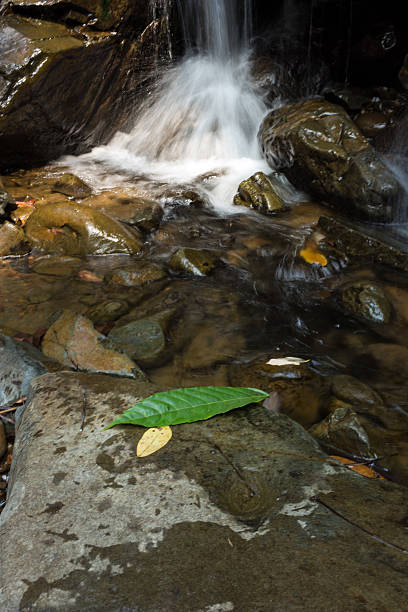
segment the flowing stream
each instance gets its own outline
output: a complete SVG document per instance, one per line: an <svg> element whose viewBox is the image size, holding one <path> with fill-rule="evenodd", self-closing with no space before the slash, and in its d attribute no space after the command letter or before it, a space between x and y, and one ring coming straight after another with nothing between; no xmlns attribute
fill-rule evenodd
<svg viewBox="0 0 408 612"><path fill-rule="evenodd" d="M259 170L270 170L260 156L257 141L257 131L266 109L251 74L251 32L252 0L180 0L178 4L184 33L185 51L183 59L173 67L165 69L153 92L136 111L134 127L129 133L118 133L108 145L96 148L90 153L77 158L67 158L62 163L68 163L89 180L103 181L104 186L119 179L116 172L147 176L153 181L182 184L194 181L201 176L211 174L217 177L207 182L204 188L212 203L220 210L231 211L232 198L240 181ZM110 177L106 178L106 168L110 168Z"/></svg>

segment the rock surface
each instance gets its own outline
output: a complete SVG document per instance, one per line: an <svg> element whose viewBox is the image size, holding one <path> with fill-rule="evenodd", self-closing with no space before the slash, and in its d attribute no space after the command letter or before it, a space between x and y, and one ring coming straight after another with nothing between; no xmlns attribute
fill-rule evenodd
<svg viewBox="0 0 408 612"><path fill-rule="evenodd" d="M44 357L41 352L26 343L15 340L5 335L0 334L0 405L12 403L24 396L27 395L30 382L33 378L37 377L47 372L47 368L43 365Z"/></svg>
<svg viewBox="0 0 408 612"><path fill-rule="evenodd" d="M180 271L189 273L200 276L208 275L217 265L217 258L209 251L204 249L182 248L176 251L171 258L170 265L173 269Z"/></svg>
<svg viewBox="0 0 408 612"><path fill-rule="evenodd" d="M104 346L103 341L107 339L94 328L92 322L85 317L69 311L64 311L57 321L47 331L42 342L42 350L45 355L51 357L66 366L88 371L99 372L140 379L144 379L144 375L138 366L128 357L118 352L108 343Z"/></svg>
<svg viewBox="0 0 408 612"><path fill-rule="evenodd" d="M341 302L346 309L365 319L374 323L380 323L385 324L389 322L391 317L391 305L387 297L381 287L375 283L366 281L355 282L341 289Z"/></svg>
<svg viewBox="0 0 408 612"><path fill-rule="evenodd" d="M239 186L238 193L234 198L234 205L243 205L252 208L264 214L272 214L284 208L284 203L275 191L273 185L268 176L262 172L258 172L248 179L241 182Z"/></svg>
<svg viewBox="0 0 408 612"><path fill-rule="evenodd" d="M333 217L321 216L318 223L319 227L323 232L332 246L338 251L343 253L355 263L362 264L372 264L374 263L394 267L405 272L408 271L408 253L403 250L389 244L377 237L372 236L363 231Z"/></svg>
<svg viewBox="0 0 408 612"><path fill-rule="evenodd" d="M402 188L394 176L381 161L374 150L352 121L343 108L320 99L315 99L284 106L268 114L260 128L259 139L264 156L272 168L283 172L296 187L308 192L344 213L348 212L372 219L381 219L390 218L393 204L397 204L402 195Z"/></svg>
<svg viewBox="0 0 408 612"><path fill-rule="evenodd" d="M0 607L8 612L38 610L91 611L199 612L203 611L328 610L339 612L361 608L398 612L406 607L407 556L397 546L406 547L405 520L408 490L389 482L365 479L323 455L309 434L285 416L267 413L260 405L192 424L174 427L171 443L152 456L140 460L134 451L144 428L123 427L102 431L114 416L157 389L147 384L101 376L72 373L43 376L32 383L32 400L21 417L14 454L8 503L0 518L1 571L0 576ZM86 395L85 425L81 433L82 390ZM391 546L369 536L355 524L376 535ZM346 521L322 504L326 504L354 524Z"/></svg>
<svg viewBox="0 0 408 612"><path fill-rule="evenodd" d="M26 241L25 235L23 230L10 222L6 221L0 228L0 257L8 255L13 254L20 251Z"/></svg>
<svg viewBox="0 0 408 612"><path fill-rule="evenodd" d="M59 253L73 256L91 254L97 255L119 253L136 254L141 250L143 242L139 232L135 229L130 229L111 217L86 205L74 203L48 204L36 210L29 218L25 226L25 233L32 246L50 253Z"/></svg>
<svg viewBox="0 0 408 612"><path fill-rule="evenodd" d="M131 37L124 37L118 32L100 32L90 28L71 28L75 23L60 23L52 22L46 10L50 5L73 9L71 2L50 2L14 2L7 7L11 13L0 18L0 43L2 50L0 62L0 170L39 165L66 153L79 153L107 140L128 121L134 106L134 99L139 86L146 78L146 71L140 69L145 65L146 55L150 58L159 20L149 30L149 7L146 3L115 0L110 4L117 13L121 4L123 17L132 25ZM91 4L109 14L108 3L95 0L85 4ZM12 10L18 5L30 5L28 11ZM37 7L39 19L22 16L32 14ZM83 7L79 14L87 16L89 10ZM114 19L105 23L107 27L118 21ZM56 12L54 19L58 20L61 16Z"/></svg>
<svg viewBox="0 0 408 612"><path fill-rule="evenodd" d="M133 262L131 266L117 268L111 271L106 275L105 280L114 284L122 285L128 287L141 286L154 281L162 279L165 275L163 268L157 264L145 261L140 261Z"/></svg>

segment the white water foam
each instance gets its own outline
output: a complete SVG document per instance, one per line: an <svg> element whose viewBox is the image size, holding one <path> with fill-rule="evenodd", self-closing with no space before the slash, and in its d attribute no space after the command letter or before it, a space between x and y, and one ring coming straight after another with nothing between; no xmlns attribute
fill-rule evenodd
<svg viewBox="0 0 408 612"><path fill-rule="evenodd" d="M193 186L202 191L219 211L232 212L232 200L240 181L257 171L271 171L260 155L257 142L257 131L266 110L250 72L250 24L251 2L247 0L243 3L236 0L184 0L180 5L187 50L184 58L178 65L166 70L152 95L148 97L137 111L133 128L128 134L117 133L108 145L96 148L85 156L64 158L61 162L98 188L108 188L136 178L144 189L157 196L164 184Z"/></svg>

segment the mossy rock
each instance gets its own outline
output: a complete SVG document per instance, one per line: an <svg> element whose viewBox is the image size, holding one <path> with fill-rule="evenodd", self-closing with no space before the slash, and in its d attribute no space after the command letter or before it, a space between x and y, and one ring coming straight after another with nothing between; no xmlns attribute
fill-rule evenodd
<svg viewBox="0 0 408 612"><path fill-rule="evenodd" d="M119 253L135 254L141 251L143 240L137 230L128 228L111 217L82 204L74 203L62 203L55 205L45 205L35 211L28 220L25 226L25 233L28 240L34 248L50 253L58 253L74 256L81 256L89 254L100 255Z"/></svg>

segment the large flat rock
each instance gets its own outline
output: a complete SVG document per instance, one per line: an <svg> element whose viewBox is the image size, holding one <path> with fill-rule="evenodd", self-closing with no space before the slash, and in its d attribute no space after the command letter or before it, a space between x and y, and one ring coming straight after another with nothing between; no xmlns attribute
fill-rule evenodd
<svg viewBox="0 0 408 612"><path fill-rule="evenodd" d="M8 612L33 610L90 611L196 612L207 611L328 610L333 611L377 610L398 611L405 610L408 567L406 519L408 491L390 482L364 479L324 455L307 432L284 415L271 414L259 405L201 422L173 427L173 439L158 453L143 459L136 457L136 446L144 428L127 426L102 431L114 416L155 390L150 384L100 375L61 372L45 375L32 381L32 399L20 420L12 470L9 499L0 522L0 609ZM82 432L83 391L86 397L85 425Z"/></svg>

